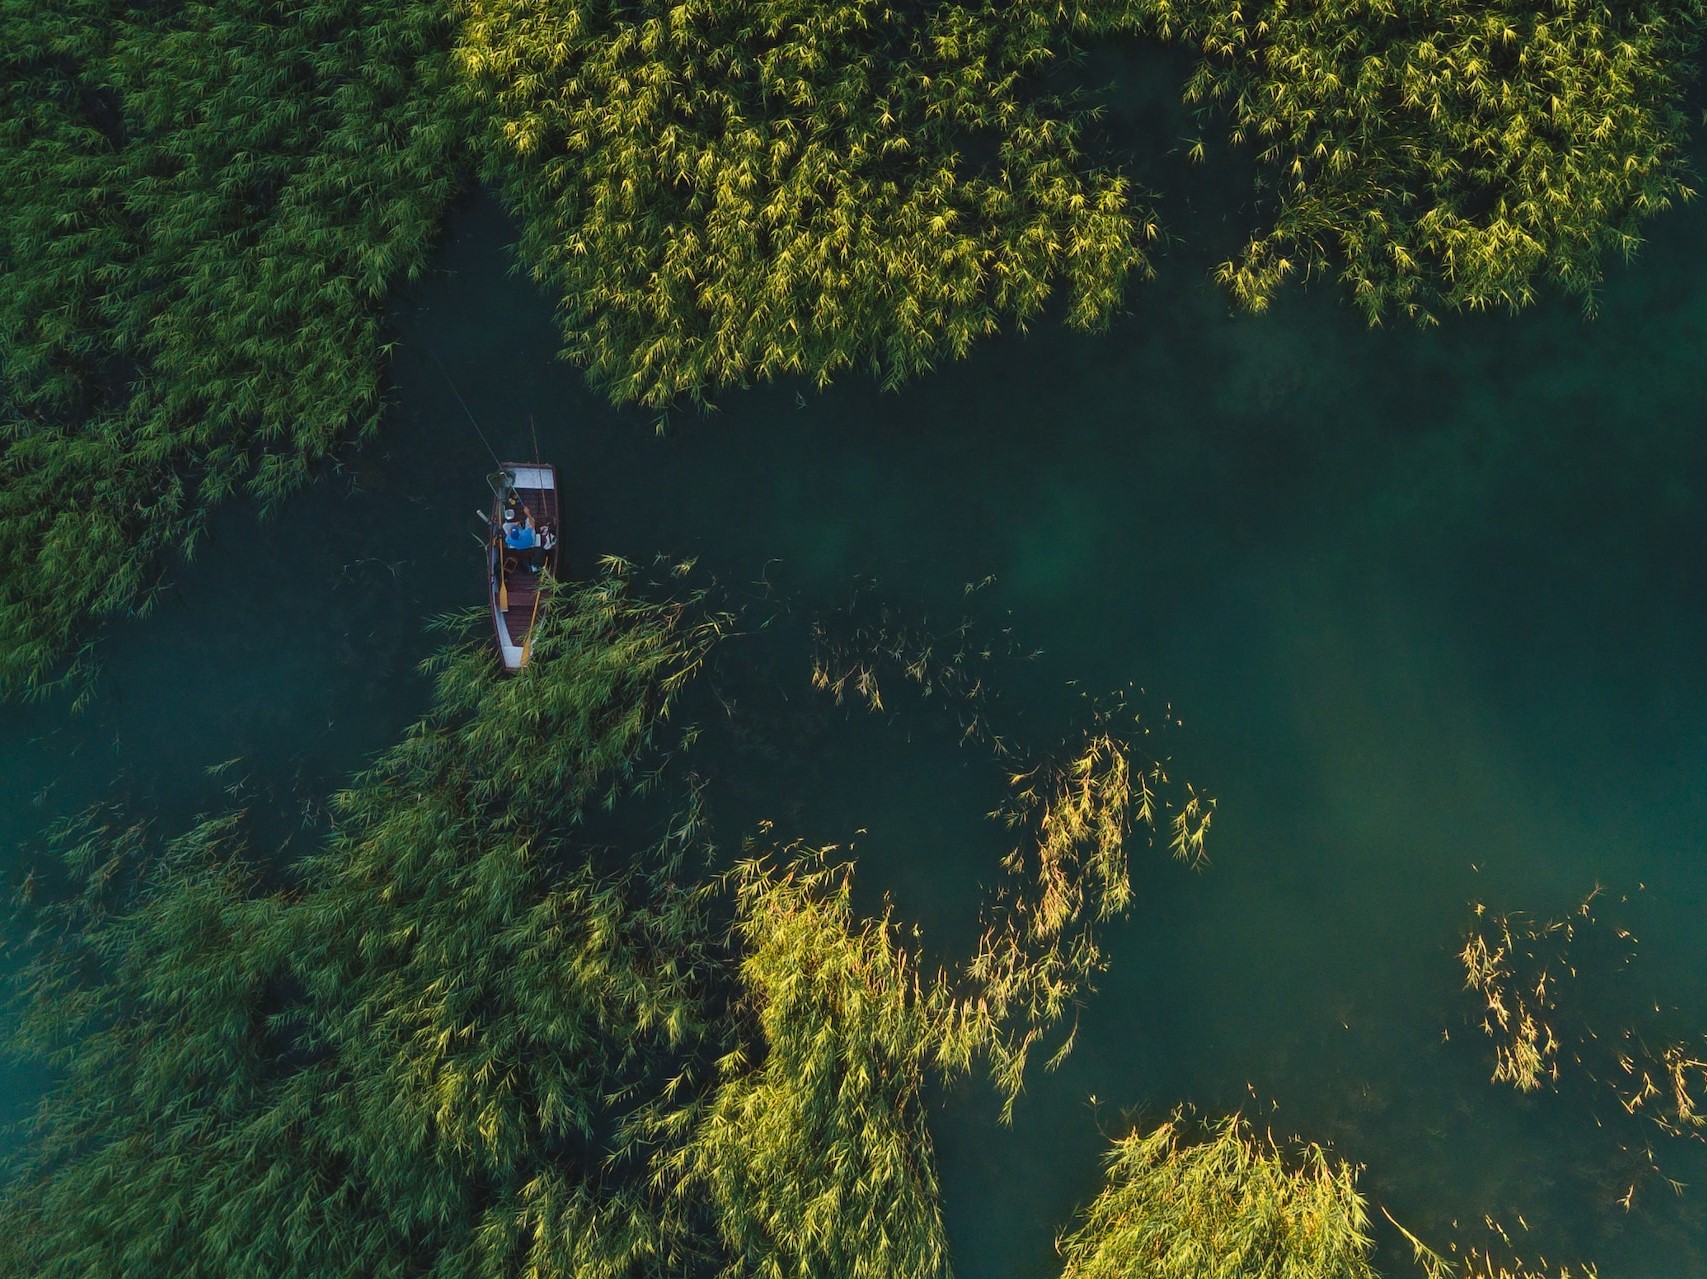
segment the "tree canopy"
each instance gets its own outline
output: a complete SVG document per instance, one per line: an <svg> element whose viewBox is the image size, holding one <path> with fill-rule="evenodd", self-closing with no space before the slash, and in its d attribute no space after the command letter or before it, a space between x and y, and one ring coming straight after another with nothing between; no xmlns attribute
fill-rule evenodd
<svg viewBox="0 0 1707 1279"><path fill-rule="evenodd" d="M753 380L794 373L823 384L843 368L869 369L891 386L967 349L1003 324L1034 319L1059 283L1066 288L1068 320L1088 329L1107 323L1129 274L1147 270L1141 244L1157 232L1153 220L1131 206L1125 178L1086 166L1079 140L1082 114L1040 88L1040 71L1058 58L1065 33L1035 10L994 0L898 7L879 0L689 0L656 10L589 1L473 0L456 52L489 110L484 171L523 220L522 254L536 277L558 295L568 358L584 365L615 399L659 406Z"/></svg>
<svg viewBox="0 0 1707 1279"><path fill-rule="evenodd" d="M1522 308L1547 285L1578 296L1591 311L1608 252L1632 253L1645 218L1695 193L1686 183L1684 96L1707 10L1698 0L1611 4L1601 0L1350 0L1302 5L1288 0L1137 0L1127 21L1204 51L1185 96L1207 108L1205 122L1226 120L1232 141L1257 150L1273 218L1217 276L1244 305L1260 312L1288 277L1336 273L1370 322L1395 314L1430 320L1441 309Z"/></svg>
<svg viewBox="0 0 1707 1279"><path fill-rule="evenodd" d="M377 8L333 0L283 7L257 0L136 9L75 0L63 5L6 4L0 24L0 476L0 693L32 685L85 643L88 619L148 607L165 551L193 549L209 506L241 487L265 505L279 500L331 451L372 431L380 415L384 347L378 304L397 280L423 265L444 205L466 180L461 100L447 54L449 13L433 0Z"/></svg>

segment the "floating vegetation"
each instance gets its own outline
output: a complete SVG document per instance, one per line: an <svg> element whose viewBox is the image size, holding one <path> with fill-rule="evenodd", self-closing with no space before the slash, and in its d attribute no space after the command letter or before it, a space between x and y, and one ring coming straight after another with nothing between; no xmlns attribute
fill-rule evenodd
<svg viewBox="0 0 1707 1279"><path fill-rule="evenodd" d="M1018 766L1020 748L1012 736L1004 736L986 684L992 654L1019 655L1006 631L998 643L981 644L969 619L944 635L906 624L886 607L875 619L852 626L845 633L821 620L813 627L812 685L840 702L851 692L872 712L884 712L879 673L892 668L961 726L960 740L988 751L994 764L1007 766L1008 799L989 815L1023 835L1002 863L1006 875L990 904L975 952L955 975L941 1060L954 1069L965 1069L982 1056L1003 1099L1002 1120L1010 1122L1033 1049L1084 1000L1106 959L1097 938L1098 925L1127 914L1133 900L1127 843L1139 827L1153 837L1162 821L1176 859L1201 867L1216 801L1185 782L1183 802L1173 798L1165 762L1136 760L1131 746L1111 730L1115 724L1149 734L1141 715L1130 713L1124 693L1091 709L1092 724L1076 744L1031 767ZM1047 1059L1051 1069L1066 1059L1077 1036L1074 1025Z"/></svg>
<svg viewBox="0 0 1707 1279"><path fill-rule="evenodd" d="M337 448L372 433L381 411L380 303L389 288L421 268L444 206L466 180L464 100L449 59L451 10L434 0L375 6L324 0L284 8L257 0L124 8L74 0L62 5L8 7L0 87L0 549L0 695L38 686L87 649L89 619L148 609L160 584L162 555L195 550L209 508L238 489L271 506Z"/></svg>
<svg viewBox="0 0 1707 1279"><path fill-rule="evenodd" d="M840 369L869 369L891 387L967 350L1004 323L1024 326L1063 287L1068 322L1089 329L1107 323L1129 274L1148 271L1141 244L1158 233L1152 219L1131 207L1125 178L1087 167L1079 140L1086 113L1042 90L1039 75L1063 53L1068 30L1044 9L984 1L896 7L870 0L687 0L664 11L536 0L471 0L456 52L488 114L485 172L523 222L521 253L535 277L558 294L566 357L584 365L614 400L660 407L757 380L795 374L825 385Z"/></svg>
<svg viewBox="0 0 1707 1279"><path fill-rule="evenodd" d="M1414 1255L1426 1279L1598 1279L1598 1271L1592 1264L1584 1263L1574 1268L1569 1265L1552 1268L1544 1258L1532 1266L1521 1259L1501 1260L1488 1249L1452 1247L1450 1257L1431 1248L1395 1220L1383 1208L1383 1213L1412 1246ZM1504 1230L1491 1217L1486 1219L1489 1228L1502 1237L1509 1247L1510 1241Z"/></svg>
<svg viewBox="0 0 1707 1279"><path fill-rule="evenodd" d="M1459 956L1465 970L1466 987L1482 996L1486 1006L1481 1028L1495 1043L1494 1083L1509 1083L1525 1093L1558 1081L1558 1043L1547 1020L1555 1007L1556 971L1570 972L1566 950L1577 926L1572 920L1554 920L1541 923L1507 915L1487 916L1479 903L1476 916L1487 923L1470 934ZM1556 942L1550 964L1540 959L1541 947ZM1589 919L1587 901L1578 908L1578 919ZM1522 979L1514 978L1513 963L1523 963Z"/></svg>
<svg viewBox="0 0 1707 1279"><path fill-rule="evenodd" d="M1135 769L1129 746L1097 728L1067 760L1011 775L1012 800L994 815L1028 834L1004 860L1007 876L965 975L972 992L958 1009L972 1042L989 1055L993 1079L1004 1098L1003 1120L1010 1119L1031 1050L1080 1003L1106 961L1098 939L1098 925L1128 913L1132 898L1127 844L1136 827L1156 828L1158 789L1169 782L1163 766L1157 762ZM1213 802L1187 787L1195 840L1175 841L1175 856L1198 864ZM1052 1069L1071 1052L1077 1027L1071 1028L1047 1062Z"/></svg>
<svg viewBox="0 0 1707 1279"><path fill-rule="evenodd" d="M849 696L855 697L874 713L886 712L882 694L883 680L892 672L921 696L956 715L962 744L977 743L999 759L1008 757L1014 748L1001 736L991 718L992 685L996 680L995 659L1037 656L1020 653L1009 628L992 640L976 634L971 618L964 618L950 630L936 631L923 622L908 622L886 604L871 619L858 618L858 597L845 616L814 619L811 629L811 681L814 689L829 694L838 706ZM967 596L994 579L966 586Z"/></svg>
<svg viewBox="0 0 1707 1279"><path fill-rule="evenodd" d="M1429 321L1438 309L1521 308L1546 284L1578 297L1591 312L1607 254L1634 252L1643 220L1695 193L1687 184L1685 95L1707 12L1700 0L1650 0L1626 5L1594 0L1454 0L1426 4L1389 0L1310 5L1221 3L1217 0L1134 0L1112 23L1182 42L1205 55L1186 86L1186 99L1227 120L1232 143L1256 148L1274 217L1217 276L1246 307L1263 311L1287 277L1337 274L1371 323L1393 313Z"/></svg>
<svg viewBox="0 0 1707 1279"><path fill-rule="evenodd" d="M1538 919L1516 912L1501 914L1474 903L1474 924L1459 955L1468 988L1483 1000L1482 1029L1495 1044L1493 1080L1529 1093L1545 1086L1557 1090L1572 1076L1612 1095L1625 1117L1645 1119L1670 1137L1707 1138L1707 1042L1699 1033L1681 1033L1659 1001L1635 998L1626 985L1593 992L1590 1003L1624 1009L1619 1028L1596 1027L1584 1008L1583 991L1573 989L1574 999L1562 1000L1563 992L1590 978L1625 978L1634 959L1636 940L1628 929L1602 920L1594 904L1604 891L1598 886L1564 918ZM1651 1143L1635 1136L1620 1146L1637 1159L1643 1175L1662 1175ZM1632 1180L1617 1199L1626 1209L1632 1205L1638 1183ZM1587 958L1581 953L1586 943L1594 948Z"/></svg>
<svg viewBox="0 0 1707 1279"><path fill-rule="evenodd" d="M1296 1275L1316 1279L1372 1279L1366 1205L1355 1184L1355 1170L1315 1145L1301 1146L1288 1161L1270 1137L1258 1137L1238 1115L1223 1119L1197 1133L1180 1112L1145 1135L1137 1132L1116 1141L1107 1156L1107 1183L1073 1229L1057 1240L1065 1279L1275 1279Z"/></svg>

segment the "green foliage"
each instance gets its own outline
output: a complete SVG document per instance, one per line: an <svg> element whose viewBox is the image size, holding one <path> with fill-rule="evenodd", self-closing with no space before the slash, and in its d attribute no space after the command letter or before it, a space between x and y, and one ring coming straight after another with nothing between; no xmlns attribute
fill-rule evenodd
<svg viewBox="0 0 1707 1279"><path fill-rule="evenodd" d="M1607 251L1632 252L1642 220L1694 192L1685 184L1683 92L1707 14L1701 0L1492 0L1348 0L1327 4L1206 0L1137 0L1125 21L1204 51L1185 96L1227 114L1233 142L1255 146L1276 203L1272 223L1217 274L1244 304L1260 312L1286 277L1336 270L1371 323L1392 312L1427 320L1437 308L1520 308L1546 283L1578 296L1591 309Z"/></svg>
<svg viewBox="0 0 1707 1279"><path fill-rule="evenodd" d="M380 409L379 301L394 282L420 269L444 205L463 182L464 103L449 63L449 13L437 0L374 6L331 0L283 6L262 0L127 7L82 0L43 6L8 0L0 10L0 465L0 694L38 685L71 650L86 650L88 619L148 608L166 550L193 550L208 507L241 486L267 504L277 501L339 445L372 432Z"/></svg>
<svg viewBox="0 0 1707 1279"><path fill-rule="evenodd" d="M1057 1243L1064 1260L1063 1279L1375 1279L1368 1261L1370 1247L1364 1201L1356 1189L1354 1170L1312 1145L1302 1148L1291 1167L1271 1140L1256 1137L1238 1116L1225 1119L1190 1141L1185 1121L1178 1114L1146 1135L1135 1132L1115 1142L1107 1160L1107 1184L1076 1227Z"/></svg>
<svg viewBox="0 0 1707 1279"><path fill-rule="evenodd" d="M1083 137L1090 112L1052 87L1076 40L1139 30L1204 51L1186 96L1228 115L1233 139L1257 147L1274 216L1219 276L1248 307L1262 310L1288 276L1337 271L1367 317L1524 305L1547 283L1592 302L1607 251L1631 252L1644 218L1686 196L1681 101L1707 0L1358 0L1299 6L1288 0L1096 0L1054 7L990 0L891 6L880 0L691 0L645 8L588 0L406 0L394 6L237 0L128 8L84 0L49 6L0 4L0 696L42 686L88 651L93 620L150 607L168 552L193 552L209 508L236 490L273 504L340 446L371 434L380 413L380 299L420 266L446 203L464 183L469 139L522 224L522 259L559 298L566 352L618 401L663 407L757 380L870 369L892 387L1009 324L1024 328L1060 293L1068 322L1091 330L1107 322L1158 229L1119 173L1093 166Z"/></svg>
<svg viewBox="0 0 1707 1279"><path fill-rule="evenodd" d="M239 818L209 822L172 843L153 868L140 832L94 827L66 836L67 862L87 891L44 928L45 946L31 969L25 1045L50 1054L66 1075L41 1110L37 1154L0 1203L0 1233L14 1242L14 1273L54 1276L623 1274L661 1246L656 1214L631 1192L601 1189L600 1124L645 1071L703 1034L703 894L673 882L675 845L618 873L601 872L574 834L583 808L629 780L682 674L695 666L718 630L686 603L647 605L610 580L559 599L543 625L538 659L521 678L500 680L485 649L462 649L441 661L436 710L337 801L337 833L290 888L265 888L242 866Z"/></svg>
<svg viewBox="0 0 1707 1279"><path fill-rule="evenodd" d="M743 1008L756 1027L756 1042L739 1045L719 1062L720 1082L703 1108L681 1112L673 1122L688 1134L662 1168L681 1194L705 1196L728 1257L727 1279L946 1279L946 1243L921 1092L938 1033L944 997L940 985L923 985L889 918L856 922L850 904L851 870L801 858L780 870L765 861L744 861L733 872Z"/></svg>
<svg viewBox="0 0 1707 1279"><path fill-rule="evenodd" d="M1147 269L1139 246L1156 228L1130 208L1125 179L1085 168L1079 144L1082 115L1040 91L1037 79L1065 40L1065 29L1042 10L998 0L894 8L877 0L689 0L653 10L590 1L472 0L457 56L492 114L485 169L523 221L522 253L536 277L559 293L567 357L584 364L616 400L663 406L728 385L793 373L824 383L843 367L871 368L891 386L967 349L1007 318L1022 325L1040 312L1059 280L1067 285L1069 321L1087 329L1107 322L1128 273Z"/></svg>

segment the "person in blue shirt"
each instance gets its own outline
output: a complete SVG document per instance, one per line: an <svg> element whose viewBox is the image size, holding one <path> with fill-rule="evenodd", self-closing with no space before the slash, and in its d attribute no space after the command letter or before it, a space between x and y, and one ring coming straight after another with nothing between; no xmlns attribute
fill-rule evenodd
<svg viewBox="0 0 1707 1279"><path fill-rule="evenodd" d="M507 548L517 550L526 550L534 548L537 543L535 531L531 524L514 525L505 531L505 544Z"/></svg>

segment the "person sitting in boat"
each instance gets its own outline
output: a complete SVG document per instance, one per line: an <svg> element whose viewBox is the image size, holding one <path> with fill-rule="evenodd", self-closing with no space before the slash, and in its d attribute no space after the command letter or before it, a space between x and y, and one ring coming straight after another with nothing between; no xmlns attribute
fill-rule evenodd
<svg viewBox="0 0 1707 1279"><path fill-rule="evenodd" d="M529 550L536 547L538 540L534 527L529 523L508 525L505 534L505 544L508 549L517 550Z"/></svg>

